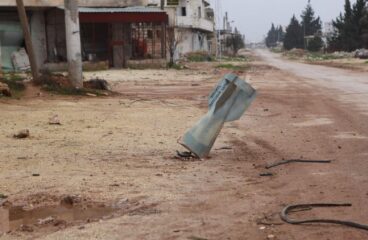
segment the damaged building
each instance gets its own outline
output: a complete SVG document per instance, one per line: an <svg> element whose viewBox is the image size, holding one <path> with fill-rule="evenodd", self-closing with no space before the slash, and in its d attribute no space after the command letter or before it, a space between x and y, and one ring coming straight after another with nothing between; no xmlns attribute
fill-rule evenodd
<svg viewBox="0 0 368 240"><path fill-rule="evenodd" d="M175 34L178 41L178 45L176 50L175 57L177 59L185 55L186 53L198 51L205 51L210 54L215 53L216 49L215 28L215 21L214 10L210 7L210 3L206 0L164 0L164 8L169 17L169 26L175 29ZM162 0L149 0L149 4L155 6L160 6Z"/></svg>
<svg viewBox="0 0 368 240"><path fill-rule="evenodd" d="M215 52L216 42L214 31L214 12L207 0L165 0L162 7L162 0L79 0L79 7L81 46L82 57L84 66L96 66L104 68L112 67L116 68L131 67L137 68L152 67L165 67L169 56L168 49L167 28L174 29L178 43L175 53L175 59L182 57L188 52L205 51L210 54ZM67 69L67 56L65 30L64 0L24 0L27 12L37 62L40 67L45 69L62 71ZM15 1L3 0L0 3L0 40L1 64L3 69L14 70L21 70L29 64L26 53L20 49L25 48L22 30L18 17Z"/></svg>
<svg viewBox="0 0 368 240"><path fill-rule="evenodd" d="M168 16L166 12L157 7L148 7L147 1L86 0L79 2L80 29L82 48L82 58L84 63L97 63L111 67L119 68L126 67L139 67L144 64L166 66L166 29L168 22ZM36 58L39 66L53 70L63 70L67 68L66 60L65 19L63 6L65 2L61 0L53 1L24 0L27 11ZM24 47L24 39L17 12L15 1L0 1L0 38L1 60L3 69L13 70L16 68L14 58L17 52Z"/></svg>

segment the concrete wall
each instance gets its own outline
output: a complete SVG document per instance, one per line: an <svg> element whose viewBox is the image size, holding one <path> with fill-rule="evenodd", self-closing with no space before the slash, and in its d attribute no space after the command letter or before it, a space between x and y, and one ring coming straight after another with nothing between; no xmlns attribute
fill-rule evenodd
<svg viewBox="0 0 368 240"><path fill-rule="evenodd" d="M145 6L148 4L148 0L79 0L79 5L87 7L96 6L116 7L123 6ZM51 7L64 6L64 0L24 0L24 2L25 6L32 7ZM16 6L15 0L1 0L0 2L0 6Z"/></svg>
<svg viewBox="0 0 368 240"><path fill-rule="evenodd" d="M181 41L178 46L177 48L177 52L175 55L176 59L181 57L187 53L197 51L206 51L210 52L210 50L208 42L208 36L207 34L203 32L190 29L179 29L176 31L179 36L180 34Z"/></svg>

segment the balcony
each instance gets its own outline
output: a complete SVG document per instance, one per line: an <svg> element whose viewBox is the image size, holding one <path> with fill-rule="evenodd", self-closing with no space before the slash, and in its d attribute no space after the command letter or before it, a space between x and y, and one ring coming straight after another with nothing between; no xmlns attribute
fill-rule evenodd
<svg viewBox="0 0 368 240"><path fill-rule="evenodd" d="M200 19L187 16L177 16L176 26L178 27L187 28L192 28L201 30L209 32L213 32L214 30L214 23L211 21L204 18L200 18Z"/></svg>

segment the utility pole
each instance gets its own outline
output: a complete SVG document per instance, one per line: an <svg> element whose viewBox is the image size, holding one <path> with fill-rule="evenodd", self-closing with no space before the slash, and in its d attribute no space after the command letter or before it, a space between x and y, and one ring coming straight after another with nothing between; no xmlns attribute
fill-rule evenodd
<svg viewBox="0 0 368 240"><path fill-rule="evenodd" d="M39 71L37 64L33 46L31 38L30 30L28 20L25 9L24 5L23 0L16 0L19 18L21 23L25 40L27 51L29 58L34 83L38 81L40 76Z"/></svg>
<svg viewBox="0 0 368 240"><path fill-rule="evenodd" d="M78 0L64 0L65 15L66 35L67 58L68 62L68 76L72 85L76 88L83 88L82 60L81 49L80 26L79 21Z"/></svg>

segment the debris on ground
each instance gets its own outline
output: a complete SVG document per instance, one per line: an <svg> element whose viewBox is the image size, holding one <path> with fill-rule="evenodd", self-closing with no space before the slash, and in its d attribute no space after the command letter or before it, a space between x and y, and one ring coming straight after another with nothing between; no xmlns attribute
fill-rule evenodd
<svg viewBox="0 0 368 240"><path fill-rule="evenodd" d="M368 59L368 49L357 49L355 52L354 56L356 57L354 58L364 59Z"/></svg>
<svg viewBox="0 0 368 240"><path fill-rule="evenodd" d="M186 161L194 160L198 160L200 158L194 154L193 153L188 151L182 152L177 151L177 156L176 154L175 158Z"/></svg>
<svg viewBox="0 0 368 240"><path fill-rule="evenodd" d="M10 91L10 90L9 86L5 83L0 82L0 96L2 95L4 96L11 97L12 95Z"/></svg>
<svg viewBox="0 0 368 240"><path fill-rule="evenodd" d="M191 236L187 238L190 240L208 240L208 239L195 236Z"/></svg>
<svg viewBox="0 0 368 240"><path fill-rule="evenodd" d="M306 210L310 210L314 208L322 208L343 207L350 207L353 205L349 203L339 204L319 203L317 204L310 204L290 205L285 207L282 211L280 215L281 219L285 222L291 224L296 224L294 225L309 223L328 223L342 225L365 230L368 230L368 225L365 225L349 221L336 220L330 219L317 219L297 220L293 220L288 217L288 213L289 213L295 210L301 209Z"/></svg>
<svg viewBox="0 0 368 240"><path fill-rule="evenodd" d="M0 207L3 206L4 203L7 202L8 195L7 197L5 194L1 194L0 192Z"/></svg>
<svg viewBox="0 0 368 240"><path fill-rule="evenodd" d="M53 88L57 87L62 88L69 88L73 87L71 83L70 82L68 77L63 75L64 74L58 74L47 72L43 72L43 73L40 78L36 84L40 85L47 88Z"/></svg>
<svg viewBox="0 0 368 240"><path fill-rule="evenodd" d="M54 115L53 117L49 119L49 124L52 125L61 125L61 122L58 116L59 115Z"/></svg>
<svg viewBox="0 0 368 240"><path fill-rule="evenodd" d="M272 176L275 174L268 172L266 173L262 173L258 175L262 177Z"/></svg>
<svg viewBox="0 0 368 240"><path fill-rule="evenodd" d="M241 117L256 97L256 90L242 79L239 79L237 75L233 74L227 74L219 83L209 97L209 112L192 128L185 134L180 144L200 158L204 158L207 157L213 146L225 122L229 122L237 120Z"/></svg>
<svg viewBox="0 0 368 240"><path fill-rule="evenodd" d="M291 163L322 163L320 164L330 163L333 161L329 160L308 160L296 159L293 159L289 160L284 160L274 163L268 165L264 168L268 169L282 165L288 164Z"/></svg>
<svg viewBox="0 0 368 240"><path fill-rule="evenodd" d="M37 224L40 225L44 225L49 224L54 222L55 220L52 216L48 216L50 217L47 217L43 219L38 219L38 220Z"/></svg>
<svg viewBox="0 0 368 240"><path fill-rule="evenodd" d="M25 49L23 48L19 49L19 50L12 53L11 58L14 66L16 70L25 71L30 69L30 63L28 55Z"/></svg>
<svg viewBox="0 0 368 240"><path fill-rule="evenodd" d="M13 135L14 138L21 139L28 138L30 135L30 131L27 129L25 129L18 132L18 133Z"/></svg>
<svg viewBox="0 0 368 240"><path fill-rule="evenodd" d="M97 95L95 94L90 93L86 93L86 96L93 97L97 97Z"/></svg>
<svg viewBox="0 0 368 240"><path fill-rule="evenodd" d="M112 89L107 81L102 79L96 78L97 79L88 80L90 81L85 81L83 84L84 88L94 89L99 90L104 90L109 91Z"/></svg>
<svg viewBox="0 0 368 240"><path fill-rule="evenodd" d="M28 225L21 225L19 230L23 232L33 232L34 231L33 227L32 227Z"/></svg>
<svg viewBox="0 0 368 240"><path fill-rule="evenodd" d="M231 150L234 148L230 147L222 147L215 149L216 150Z"/></svg>

